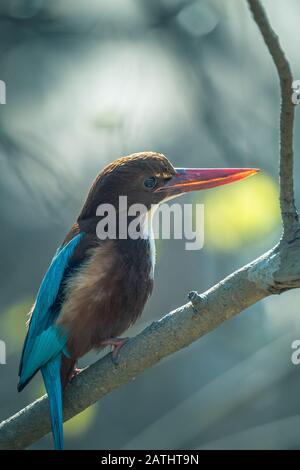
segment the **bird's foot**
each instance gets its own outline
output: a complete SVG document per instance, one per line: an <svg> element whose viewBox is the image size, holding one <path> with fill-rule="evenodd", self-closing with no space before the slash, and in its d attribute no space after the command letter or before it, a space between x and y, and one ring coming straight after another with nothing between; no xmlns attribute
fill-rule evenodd
<svg viewBox="0 0 300 470"><path fill-rule="evenodd" d="M124 338L109 338L103 341L102 344L104 346L112 346L112 359L114 364L117 365L118 365L118 358L120 350L123 346L129 339L128 337Z"/></svg>
<svg viewBox="0 0 300 470"><path fill-rule="evenodd" d="M82 372L83 369L78 368L74 368L71 372L68 378L69 382L70 382L81 372Z"/></svg>

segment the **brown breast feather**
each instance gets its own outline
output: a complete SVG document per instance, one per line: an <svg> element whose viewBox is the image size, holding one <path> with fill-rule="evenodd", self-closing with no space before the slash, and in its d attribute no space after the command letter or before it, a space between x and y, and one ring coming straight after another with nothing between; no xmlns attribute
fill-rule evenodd
<svg viewBox="0 0 300 470"><path fill-rule="evenodd" d="M124 258L116 246L116 242L109 240L95 248L91 249L88 261L67 281L66 290L66 296L57 323L64 325L69 333L67 348L73 359L77 359L92 349L101 347L102 342L106 339L119 336L134 322L141 313L152 290L152 281L147 270L136 264L134 258L129 261Z"/></svg>

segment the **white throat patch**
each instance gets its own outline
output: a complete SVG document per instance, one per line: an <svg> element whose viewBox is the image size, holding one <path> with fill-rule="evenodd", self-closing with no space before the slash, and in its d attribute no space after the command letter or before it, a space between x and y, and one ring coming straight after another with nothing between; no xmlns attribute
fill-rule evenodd
<svg viewBox="0 0 300 470"><path fill-rule="evenodd" d="M146 214L142 216L141 217L141 231L143 238L149 241L150 251L151 268L152 278L154 277L154 273L156 258L156 251L154 234L153 229L153 217L159 205L158 204L156 205L152 205L150 210L146 212Z"/></svg>

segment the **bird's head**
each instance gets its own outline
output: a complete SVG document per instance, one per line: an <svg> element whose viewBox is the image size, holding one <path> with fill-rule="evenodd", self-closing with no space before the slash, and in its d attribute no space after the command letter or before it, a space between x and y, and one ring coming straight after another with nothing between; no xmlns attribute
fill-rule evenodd
<svg viewBox="0 0 300 470"><path fill-rule="evenodd" d="M100 204L111 203L117 208L120 196L126 196L128 206L135 204L142 204L150 209L152 205L156 205L185 193L215 187L243 179L258 172L258 169L244 168L175 168L163 154L152 152L142 152L118 159L105 167L99 174L93 184L84 207L79 218L95 217L97 208Z"/></svg>

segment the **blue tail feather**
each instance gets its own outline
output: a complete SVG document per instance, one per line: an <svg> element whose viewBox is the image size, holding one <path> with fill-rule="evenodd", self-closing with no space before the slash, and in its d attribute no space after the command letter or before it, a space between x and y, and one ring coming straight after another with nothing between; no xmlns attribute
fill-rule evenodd
<svg viewBox="0 0 300 470"><path fill-rule="evenodd" d="M51 423L54 442L55 448L57 450L63 450L64 445L63 426L62 397L62 392L60 374L61 358L61 354L58 354L55 358L51 359L48 363L41 368L42 373L44 381L48 396L50 409Z"/></svg>

